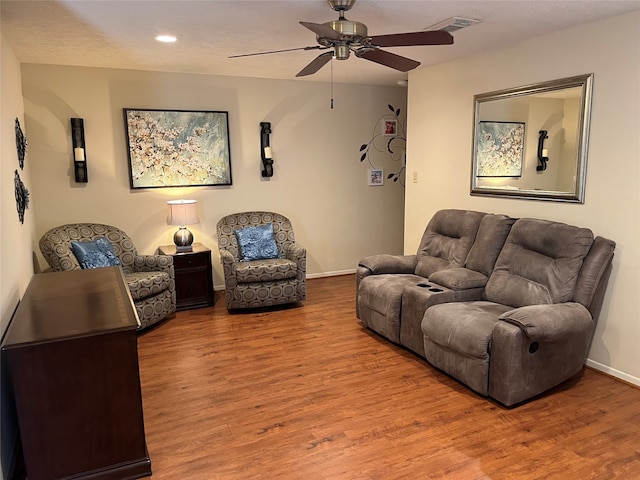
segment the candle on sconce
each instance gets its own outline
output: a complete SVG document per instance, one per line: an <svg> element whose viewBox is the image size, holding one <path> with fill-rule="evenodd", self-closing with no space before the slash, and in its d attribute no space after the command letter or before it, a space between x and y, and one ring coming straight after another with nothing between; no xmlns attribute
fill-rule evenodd
<svg viewBox="0 0 640 480"><path fill-rule="evenodd" d="M542 149L542 156L544 157L548 157L548 149Z"/></svg>
<svg viewBox="0 0 640 480"><path fill-rule="evenodd" d="M84 148L81 148L78 147L74 148L74 157L75 161L85 161L85 155Z"/></svg>
<svg viewBox="0 0 640 480"><path fill-rule="evenodd" d="M264 154L265 158L270 159L272 158L272 151L270 146L265 146L264 149Z"/></svg>

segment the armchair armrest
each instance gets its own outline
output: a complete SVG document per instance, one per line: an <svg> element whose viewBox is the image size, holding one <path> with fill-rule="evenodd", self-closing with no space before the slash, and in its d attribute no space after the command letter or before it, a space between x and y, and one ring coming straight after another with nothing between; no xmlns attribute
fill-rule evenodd
<svg viewBox="0 0 640 480"><path fill-rule="evenodd" d="M297 269L296 278L298 281L302 281L306 280L306 248L299 244L294 242L294 243L288 245L288 247L284 252L287 259L292 261L297 264Z"/></svg>
<svg viewBox="0 0 640 480"><path fill-rule="evenodd" d="M134 258L134 271L139 272L164 271L168 273L173 280L174 276L174 272L173 257L169 255L136 255Z"/></svg>
<svg viewBox="0 0 640 480"><path fill-rule="evenodd" d="M223 265L228 265L233 264L236 260L233 254L224 248L219 248L220 258Z"/></svg>
<svg viewBox="0 0 640 480"><path fill-rule="evenodd" d="M223 268L223 272L225 285L225 290L230 291L237 286L236 270L235 266L236 260L235 256L225 248L220 247L219 249L220 257Z"/></svg>
<svg viewBox="0 0 640 480"><path fill-rule="evenodd" d="M507 322L520 328L531 341L548 342L559 341L575 335L579 336L593 328L593 320L588 310L582 304L569 302L568 303L556 304L534 305L522 307L506 312L500 316L499 320Z"/></svg>
<svg viewBox="0 0 640 480"><path fill-rule="evenodd" d="M297 262L301 259L306 258L306 249L299 244L295 242L287 246L289 247L284 252L287 259Z"/></svg>
<svg viewBox="0 0 640 480"><path fill-rule="evenodd" d="M359 267L363 267L370 271L373 274L414 274L417 263L417 259L416 255L402 255L380 254L363 258L358 265Z"/></svg>

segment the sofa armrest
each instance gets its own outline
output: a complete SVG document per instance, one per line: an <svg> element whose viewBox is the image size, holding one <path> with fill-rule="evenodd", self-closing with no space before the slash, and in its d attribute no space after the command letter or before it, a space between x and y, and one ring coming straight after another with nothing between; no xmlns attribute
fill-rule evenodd
<svg viewBox="0 0 640 480"><path fill-rule="evenodd" d="M499 320L504 321L519 327L530 340L542 342L552 342L562 340L575 335L579 335L593 328L593 320L588 310L582 304L569 302L568 303L556 304L534 305L522 307L506 312L500 316Z"/></svg>
<svg viewBox="0 0 640 480"><path fill-rule="evenodd" d="M452 290L464 290L476 288L481 288L487 285L488 279L485 275L479 272L462 267L454 268L442 270L433 273L428 277L429 281L448 288Z"/></svg>
<svg viewBox="0 0 640 480"><path fill-rule="evenodd" d="M370 271L373 274L414 274L417 263L416 255L401 255L379 254L363 258L358 264L359 267L363 267Z"/></svg>

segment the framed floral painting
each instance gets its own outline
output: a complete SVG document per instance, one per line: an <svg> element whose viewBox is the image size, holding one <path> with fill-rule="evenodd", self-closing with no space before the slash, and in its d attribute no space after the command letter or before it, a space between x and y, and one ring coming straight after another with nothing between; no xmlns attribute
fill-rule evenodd
<svg viewBox="0 0 640 480"><path fill-rule="evenodd" d="M475 173L477 177L520 177L522 173L525 135L525 122L508 122L480 121L477 140L477 169Z"/></svg>
<svg viewBox="0 0 640 480"><path fill-rule="evenodd" d="M210 111L155 110L125 108L124 113L128 152L130 184L131 189L197 186L232 185L228 119L228 112Z"/></svg>

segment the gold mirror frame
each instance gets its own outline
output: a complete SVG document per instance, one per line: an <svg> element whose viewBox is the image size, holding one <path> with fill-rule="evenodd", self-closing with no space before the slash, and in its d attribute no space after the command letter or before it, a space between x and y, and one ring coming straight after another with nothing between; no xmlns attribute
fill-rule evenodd
<svg viewBox="0 0 640 480"><path fill-rule="evenodd" d="M593 75L587 74L519 87L474 95L474 126L471 181L471 195L486 196L504 196L514 198L566 202L584 203ZM509 166L502 172L500 166L510 162ZM501 152L505 148L511 148L507 155ZM486 164L493 165L494 169L485 169ZM494 127L506 130L489 130ZM518 145L513 147L513 138ZM487 140L492 143L487 148ZM499 139L494 142L492 136Z"/></svg>

